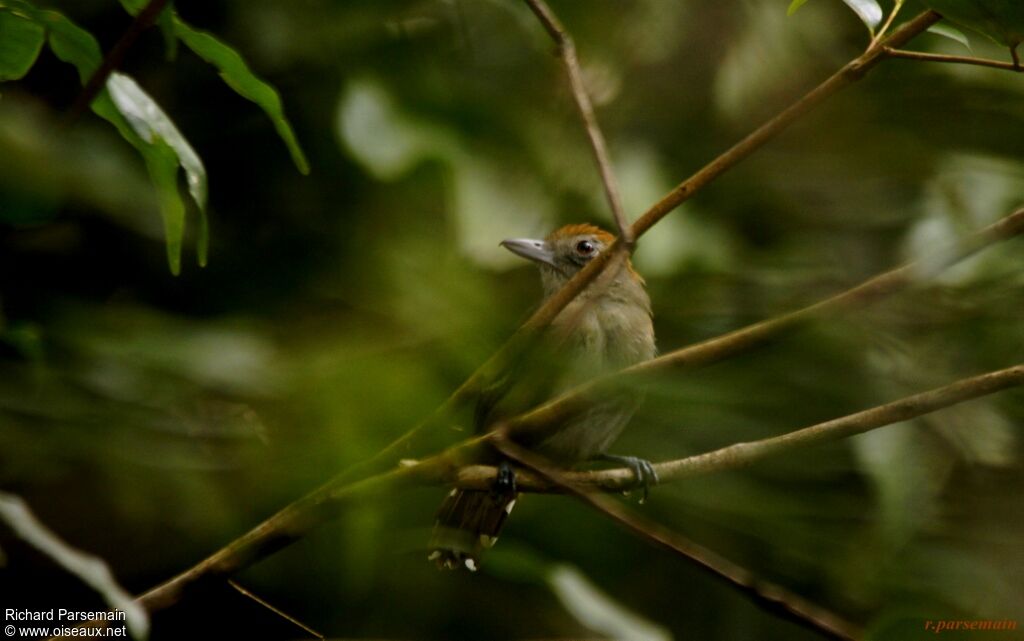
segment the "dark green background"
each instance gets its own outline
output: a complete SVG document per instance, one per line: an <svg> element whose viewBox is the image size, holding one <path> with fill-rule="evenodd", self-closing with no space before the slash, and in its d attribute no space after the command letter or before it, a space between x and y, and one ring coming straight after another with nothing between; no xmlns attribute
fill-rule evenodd
<svg viewBox="0 0 1024 641"><path fill-rule="evenodd" d="M145 33L123 66L163 106L205 161L210 181L211 252L205 270L187 252L181 277L169 275L154 197L139 158L107 124L88 114L68 129L60 119L80 88L74 70L45 51L26 79L0 87L0 485L24 497L39 517L71 544L105 558L125 587L140 592L189 566L344 467L370 455L425 416L507 337L540 298L536 274L496 246L503 237L541 235L566 222L610 223L598 180L553 47L525 6L512 0L176 2L182 17L233 44L279 91L313 168L301 177L264 114L226 88L213 70L184 48L168 63L158 30ZM640 243L635 262L649 282L663 352L801 306L947 243L1005 215L1024 200L1024 77L998 71L893 60L820 108L653 229ZM853 439L781 456L748 469L662 486L640 511L760 574L865 625L880 639L933 638L923 630L925 619L1024 619L1024 478L1020 463L1021 393L1008 392ZM243 584L330 637L503 639L599 636L562 603L544 576L567 565L616 602L681 639L811 639L817 635L766 613L685 561L652 548L567 497L527 496L480 574L439 574L425 561L427 536L442 490L422 489L367 503L240 575ZM646 407L614 449L660 461L776 434L1024 360L1024 258L1018 241L1003 244L888 302L789 334L762 349L703 370L667 375L653 384ZM631 216L865 48L865 29L839 0L815 0L787 19L783 0L551 2L574 34ZM295 638L299 632L226 587L217 587L156 617L153 638ZM0 591L4 607L98 606L95 596L4 533ZM131 20L115 1L54 3L110 48ZM919 50L967 54L954 42L926 33L911 44ZM1007 60L1006 51L972 35L975 54ZM465 433L444 432L434 440L438 448Z"/></svg>

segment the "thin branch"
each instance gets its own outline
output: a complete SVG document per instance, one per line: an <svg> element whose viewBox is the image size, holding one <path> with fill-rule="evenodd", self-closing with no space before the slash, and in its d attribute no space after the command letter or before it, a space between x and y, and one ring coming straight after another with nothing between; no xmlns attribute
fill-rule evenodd
<svg viewBox="0 0 1024 641"><path fill-rule="evenodd" d="M1021 209L966 237L954 247L935 252L918 260L872 278L850 289L792 312L756 323L708 340L673 351L618 372L598 378L572 390L525 414L507 421L515 432L542 431L570 416L607 389L621 385L624 379L669 368L695 368L723 360L762 345L799 326L843 311L860 308L936 275L944 269L991 245L1024 234L1024 209Z"/></svg>
<svg viewBox="0 0 1024 641"><path fill-rule="evenodd" d="M893 7L884 23L870 42L868 49L869 49L877 45L891 26L904 3L904 0L896 0Z"/></svg>
<svg viewBox="0 0 1024 641"><path fill-rule="evenodd" d="M166 5L169 0L150 0L146 6L138 13L129 27L104 58L100 65L90 77L67 112L65 123L70 124L77 120L91 104L103 88L111 73L121 65L128 50L134 43L140 34L152 25Z"/></svg>
<svg viewBox="0 0 1024 641"><path fill-rule="evenodd" d="M1007 62L975 57L927 53L884 47L885 53L888 57L930 62L962 64L994 68L1016 72L1024 71L1024 69L1012 62Z"/></svg>
<svg viewBox="0 0 1024 641"><path fill-rule="evenodd" d="M795 121L835 93L859 80L885 58L884 48L898 48L940 20L941 16L933 11L925 11L900 27L878 46L871 48L850 62L811 91L686 180L681 183L633 223L634 234L639 237L662 218L709 183L747 157L787 128Z"/></svg>
<svg viewBox="0 0 1024 641"><path fill-rule="evenodd" d="M611 519L646 541L692 561L715 577L724 579L760 606L805 626L839 639L851 640L860 638L862 631L837 615L778 585L761 579L751 572L709 549L654 521L638 515L620 502L603 495L591 493L574 483L568 476L539 456L496 433L495 446L508 458L532 471L547 482L563 490Z"/></svg>
<svg viewBox="0 0 1024 641"><path fill-rule="evenodd" d="M786 129L791 124L829 97L863 77L884 58L884 47L898 48L939 20L941 16L933 11L925 11L902 26L878 46L870 49L850 62L796 102L681 183L644 213L631 227L634 239L638 238L674 209L721 175L749 156ZM442 419L472 397L483 383L525 345L532 341L536 331L550 324L567 305L601 273L618 253L624 250L625 243L615 241L609 250L599 254L558 291L547 299L496 353L483 364L428 418L415 426L369 459L355 465L341 474L347 480L376 468L383 462L412 452L417 438L431 427L442 424Z"/></svg>
<svg viewBox="0 0 1024 641"><path fill-rule="evenodd" d="M261 597L252 592L233 579L229 579L227 583L242 595L252 600L263 607L309 634L318 639L325 639L325 636L299 620L273 605Z"/></svg>
<svg viewBox="0 0 1024 641"><path fill-rule="evenodd" d="M582 74L573 39L544 0L524 0L528 5L556 44L566 69L571 89L593 151L607 199L609 203L620 237L627 247L631 248L634 242L633 234L623 209L617 183L607 149L606 144L584 84Z"/></svg>
<svg viewBox="0 0 1024 641"><path fill-rule="evenodd" d="M934 412L957 404L1024 384L1024 364L960 380L950 384L866 410L777 436L750 442L734 444L717 450L681 459L656 463L654 467L662 483L743 467L773 455L815 444L837 440ZM625 468L607 470L563 473L565 480L581 491L596 492L616 492L635 488L637 480L632 471ZM458 469L452 485L464 489L485 489L493 487L496 471L492 466L473 465ZM516 476L519 491L545 493L559 491L557 485L535 475L521 474Z"/></svg>

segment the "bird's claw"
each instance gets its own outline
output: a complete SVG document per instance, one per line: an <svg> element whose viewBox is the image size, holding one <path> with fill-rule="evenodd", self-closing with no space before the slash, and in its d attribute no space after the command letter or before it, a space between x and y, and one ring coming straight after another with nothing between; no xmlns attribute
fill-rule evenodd
<svg viewBox="0 0 1024 641"><path fill-rule="evenodd" d="M616 462L629 468L633 473L635 480L635 486L643 487L643 495L640 500L641 504L645 503L648 497L650 486L655 485L659 483L659 478L656 470L650 461L637 457L629 456L604 455L603 458L609 461Z"/></svg>
<svg viewBox="0 0 1024 641"><path fill-rule="evenodd" d="M493 485L493 491L498 494L503 495L511 495L517 493L517 489L516 476L514 471L507 461L501 461L498 466L495 481Z"/></svg>

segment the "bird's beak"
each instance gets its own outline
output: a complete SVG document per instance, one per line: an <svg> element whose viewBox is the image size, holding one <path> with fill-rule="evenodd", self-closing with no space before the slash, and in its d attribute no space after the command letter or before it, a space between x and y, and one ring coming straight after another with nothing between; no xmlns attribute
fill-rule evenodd
<svg viewBox="0 0 1024 641"><path fill-rule="evenodd" d="M500 245L505 248L514 253L529 260L549 265L557 268L553 253L549 248L547 243L543 240L529 239L508 239L501 241Z"/></svg>

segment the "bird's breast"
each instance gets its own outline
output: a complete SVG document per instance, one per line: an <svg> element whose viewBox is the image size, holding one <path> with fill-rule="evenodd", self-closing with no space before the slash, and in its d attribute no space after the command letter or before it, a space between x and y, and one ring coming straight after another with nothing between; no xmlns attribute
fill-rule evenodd
<svg viewBox="0 0 1024 641"><path fill-rule="evenodd" d="M578 384L590 378L621 369L653 357L656 352L653 327L649 313L640 306L613 301L581 301L575 310L571 304L559 318L561 322L569 325L558 328L566 338L570 373L566 382L567 386Z"/></svg>

